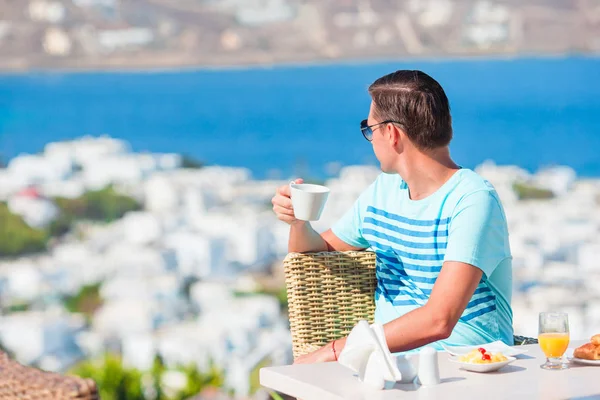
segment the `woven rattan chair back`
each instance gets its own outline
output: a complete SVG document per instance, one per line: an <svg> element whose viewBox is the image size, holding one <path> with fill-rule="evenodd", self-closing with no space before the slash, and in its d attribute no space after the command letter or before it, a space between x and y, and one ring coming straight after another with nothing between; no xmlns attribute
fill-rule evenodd
<svg viewBox="0 0 600 400"><path fill-rule="evenodd" d="M54 373L45 372L35 368L24 366L9 358L6 353L0 352L0 400L94 400L99 399L96 385L93 380L70 376L65 376Z"/></svg>
<svg viewBox="0 0 600 400"><path fill-rule="evenodd" d="M375 310L374 295L376 287L375 254L367 251L352 252L291 253L284 259L290 325L293 343L294 358L311 352L331 341L347 335L359 320L365 319L372 324ZM536 339L515 336L515 345L538 343Z"/></svg>

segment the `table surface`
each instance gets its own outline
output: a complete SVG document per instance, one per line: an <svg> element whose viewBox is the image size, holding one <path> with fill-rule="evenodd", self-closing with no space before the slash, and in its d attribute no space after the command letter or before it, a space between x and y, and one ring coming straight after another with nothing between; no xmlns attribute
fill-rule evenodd
<svg viewBox="0 0 600 400"><path fill-rule="evenodd" d="M478 398L483 400L504 399L600 399L600 366L587 366L571 363L568 370L550 371L541 369L540 365L545 362L545 357L538 345L521 346L528 352L517 356L517 360L496 372L478 373L461 370L456 363L450 363L448 352L438 352L441 381L439 385L426 387L413 384L396 384L393 388L379 391L371 388L360 382L351 370L336 362L285 366L263 368L260 372L260 381L263 386L303 400L363 400L465 398ZM572 355L572 350L587 341L573 341L565 354Z"/></svg>

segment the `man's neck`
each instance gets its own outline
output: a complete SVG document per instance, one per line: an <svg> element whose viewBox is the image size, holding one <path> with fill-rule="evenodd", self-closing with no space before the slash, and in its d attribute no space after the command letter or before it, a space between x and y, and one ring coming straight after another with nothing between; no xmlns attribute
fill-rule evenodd
<svg viewBox="0 0 600 400"><path fill-rule="evenodd" d="M448 147L444 147L436 150L425 153L412 149L404 154L405 156L400 162L396 171L408 185L411 200L420 200L425 198L437 191L441 186L449 180L460 167L451 160Z"/></svg>

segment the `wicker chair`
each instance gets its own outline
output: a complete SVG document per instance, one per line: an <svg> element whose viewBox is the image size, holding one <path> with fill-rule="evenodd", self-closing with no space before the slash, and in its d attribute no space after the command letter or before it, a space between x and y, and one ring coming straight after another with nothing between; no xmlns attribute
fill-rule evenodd
<svg viewBox="0 0 600 400"><path fill-rule="evenodd" d="M33 368L24 366L9 358L7 354L0 352L0 400L15 400L19 399L36 400L94 400L99 399L97 388L95 382L90 379L84 379L72 376L65 376L53 373L46 372Z"/></svg>
<svg viewBox="0 0 600 400"><path fill-rule="evenodd" d="M290 324L293 342L293 353L295 358L313 351L331 341L347 335L357 322L362 319L373 322L375 306L374 301L374 292L376 287L375 264L375 254L367 251L360 252L329 252L302 254L290 253L284 260ZM515 345L532 344L537 343L536 339L519 336L514 336Z"/></svg>

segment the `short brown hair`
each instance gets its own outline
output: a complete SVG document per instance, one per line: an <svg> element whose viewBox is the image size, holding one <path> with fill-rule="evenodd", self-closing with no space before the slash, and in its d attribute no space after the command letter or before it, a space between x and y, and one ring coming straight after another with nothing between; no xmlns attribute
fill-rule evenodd
<svg viewBox="0 0 600 400"><path fill-rule="evenodd" d="M421 71L399 70L376 80L368 89L374 104L374 115L381 121L392 121L397 122L413 143L421 150L429 150L448 145L453 136L449 101L441 85L430 76Z"/></svg>

